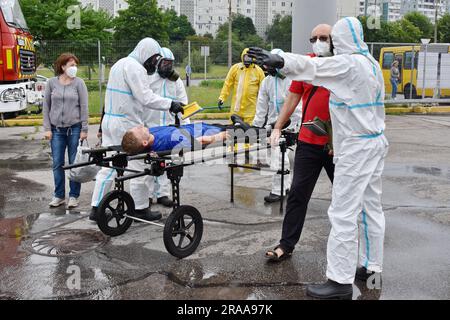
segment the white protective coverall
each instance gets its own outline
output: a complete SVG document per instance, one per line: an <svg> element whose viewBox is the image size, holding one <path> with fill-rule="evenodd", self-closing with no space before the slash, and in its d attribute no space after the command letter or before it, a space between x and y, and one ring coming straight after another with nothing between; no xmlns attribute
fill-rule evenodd
<svg viewBox="0 0 450 320"><path fill-rule="evenodd" d="M258 97L256 109L256 114L252 124L253 126L262 127L265 123L268 125L276 122L283 106L285 99L289 93L289 90L292 80L288 78L282 79L277 76L273 76L269 75L262 81ZM274 170L281 170L281 153L279 145L271 148L270 166ZM291 117L291 124L287 129L294 132L298 132L302 115L301 112L301 107L297 107ZM274 174L272 182L272 194L281 195L281 174ZM291 184L291 174L285 176L284 187L285 191L289 189ZM288 149L285 155L285 169L290 169L289 156L290 150ZM282 50L274 51L275 49L271 53L278 53Z"/></svg>
<svg viewBox="0 0 450 320"><path fill-rule="evenodd" d="M183 82L180 78L175 82L161 77L156 71L155 74L150 76L150 87L153 92L161 96L187 104L188 100L187 94ZM147 194L147 198L152 197L160 198L171 195L170 182L165 174L158 177L146 176L136 179L135 184L143 195L142 194L143 199ZM175 118L173 114L168 111L151 110L145 111L143 118L144 124L146 127L167 126L175 123ZM167 48L162 48L162 58L165 59L174 61L175 59L171 50ZM181 114L178 114L181 124L190 124L190 119L181 120ZM143 168L145 168L145 164L142 162Z"/></svg>
<svg viewBox="0 0 450 320"><path fill-rule="evenodd" d="M102 146L106 147L121 144L122 138L126 131L138 125L143 124L142 116L144 109L169 110L171 105L172 99L164 98L154 93L150 88L150 83L146 69L142 66L146 60L155 54L161 54L161 48L157 41L150 38L146 38L140 41L132 53L127 57L121 59L113 65L111 69L107 86L105 97L105 112L102 124ZM97 207L103 197L110 189L116 176L116 172L114 169L102 168L97 175L95 187L92 198L91 205ZM144 199L139 199L139 194L134 186L134 180L130 181L130 192L136 204L136 209L144 209L148 207L148 197L147 197L145 206L139 206L139 203L144 203ZM130 161L129 166L130 169L139 170L139 161Z"/></svg>
<svg viewBox="0 0 450 320"><path fill-rule="evenodd" d="M282 72L295 80L306 81L318 86L322 86L330 91L330 111L333 128L333 137L335 172L332 193L332 200L328 213L332 227L327 245L327 278L342 284L349 284L353 283L358 262L372 272L382 272L384 234L385 230L385 220L381 202L382 189L381 178L388 147L388 142L384 135L385 123L384 97L385 90L382 72L376 60L371 56L363 39L363 29L361 24L355 17L340 19L333 28L332 34L335 56L327 58L315 58L287 53L279 54L286 60Z"/></svg>

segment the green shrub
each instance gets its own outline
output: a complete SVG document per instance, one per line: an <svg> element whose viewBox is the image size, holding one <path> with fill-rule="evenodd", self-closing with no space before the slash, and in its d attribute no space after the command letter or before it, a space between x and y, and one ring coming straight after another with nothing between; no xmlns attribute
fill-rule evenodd
<svg viewBox="0 0 450 320"><path fill-rule="evenodd" d="M89 92L94 91L98 91L99 89L99 81L97 80L85 80L85 83ZM103 91L106 90L106 84L102 84L102 89Z"/></svg>
<svg viewBox="0 0 450 320"><path fill-rule="evenodd" d="M224 85L224 81L222 80L204 80L200 82L199 86L202 87L207 87L211 88L222 89L223 85Z"/></svg>

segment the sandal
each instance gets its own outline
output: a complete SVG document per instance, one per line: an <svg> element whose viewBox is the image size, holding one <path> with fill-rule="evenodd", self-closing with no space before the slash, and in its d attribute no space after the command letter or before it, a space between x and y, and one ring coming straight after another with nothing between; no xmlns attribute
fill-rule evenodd
<svg viewBox="0 0 450 320"><path fill-rule="evenodd" d="M270 261L276 262L280 262L292 256L292 252L286 252L281 246L277 246L272 250L270 250L265 253L265 257ZM282 253L279 257L276 251L277 249L281 249L283 251L283 255Z"/></svg>

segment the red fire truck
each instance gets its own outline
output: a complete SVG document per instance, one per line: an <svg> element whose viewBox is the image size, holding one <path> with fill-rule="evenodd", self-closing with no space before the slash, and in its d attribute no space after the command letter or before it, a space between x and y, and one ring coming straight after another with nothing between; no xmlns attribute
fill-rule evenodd
<svg viewBox="0 0 450 320"><path fill-rule="evenodd" d="M29 31L18 0L0 0L0 27L1 31L0 40L0 115L8 117L14 116L19 112L26 108L28 103L39 104L42 102L42 92L43 86L36 84L36 52L33 42L33 38Z"/></svg>

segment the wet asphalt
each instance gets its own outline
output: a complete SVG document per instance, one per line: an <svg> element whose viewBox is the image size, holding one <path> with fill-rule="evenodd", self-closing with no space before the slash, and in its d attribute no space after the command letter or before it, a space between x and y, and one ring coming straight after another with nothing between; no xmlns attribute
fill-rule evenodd
<svg viewBox="0 0 450 320"><path fill-rule="evenodd" d="M320 177L311 201L302 237L291 258L278 264L268 263L263 253L277 244L281 231L282 215L278 204L266 205L262 198L270 192L271 176L244 169L237 170L235 178L235 202L230 204L230 172L225 164L200 164L186 168L181 184L181 203L195 206L201 213L204 221L203 236L198 249L190 256L181 260L171 256L163 245L163 228L134 223L126 233L118 237L107 237L100 232L96 224L87 219L94 182L83 184L79 207L69 211L62 207L51 209L47 205L52 196L53 180L48 143L42 141L42 128L27 127L23 128L0 128L0 299L306 299L305 288L307 284L320 282L325 279L326 261L326 243L330 227L326 211L330 203L331 186L324 172ZM369 289L366 283L355 282L353 299L450 299L450 139L450 115L387 116L386 136L391 144L383 177L383 205L386 216L385 259L381 289ZM155 205L163 214L163 224L172 210ZM92 146L96 143L95 130L91 130L89 139Z"/></svg>

